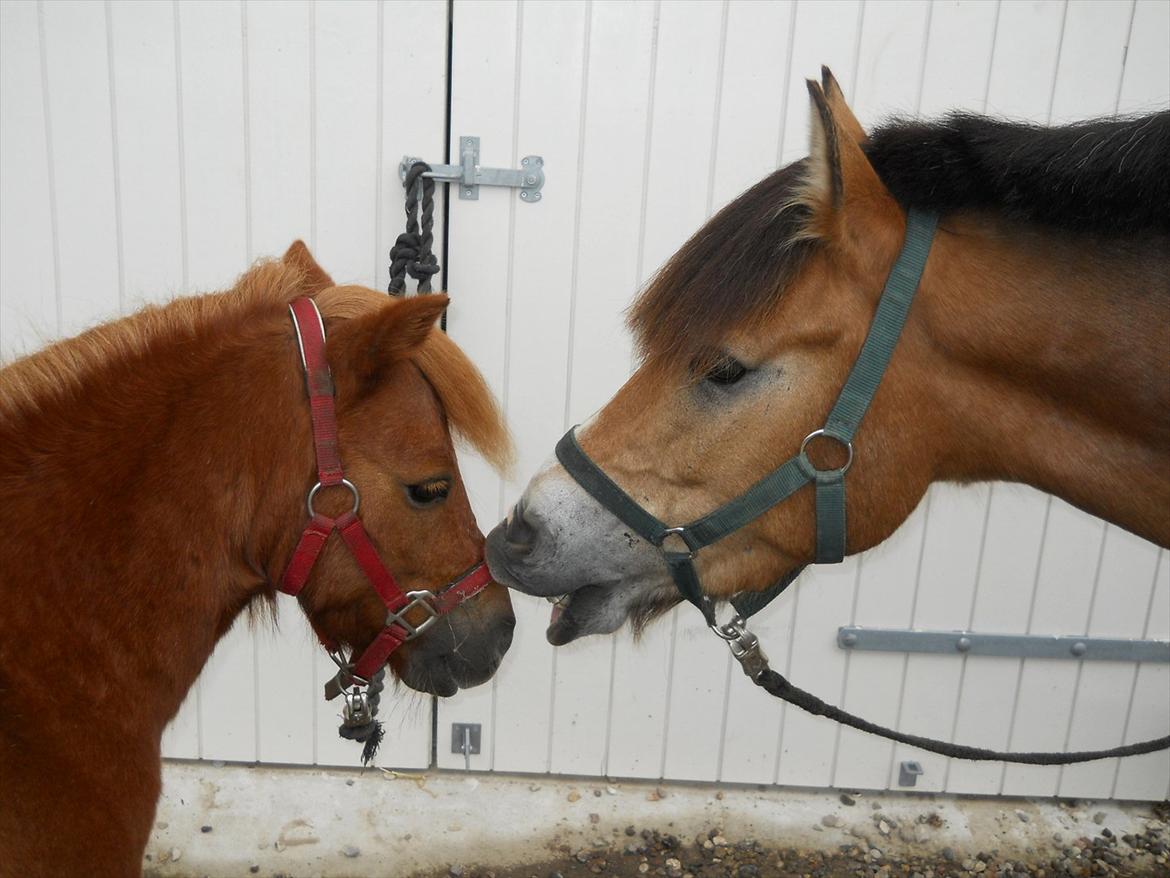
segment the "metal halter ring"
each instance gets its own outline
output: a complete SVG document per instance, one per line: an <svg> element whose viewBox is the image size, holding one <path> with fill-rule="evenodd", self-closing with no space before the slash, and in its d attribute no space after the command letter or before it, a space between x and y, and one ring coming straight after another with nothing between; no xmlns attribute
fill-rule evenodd
<svg viewBox="0 0 1170 878"><path fill-rule="evenodd" d="M854 461L854 450L852 441L842 439L828 432L824 427L813 431L804 438L800 445L799 454L816 472L838 472L842 474L848 471ZM846 462L842 467L822 470L812 465L806 454L806 448L812 440L822 436L832 439L845 447L848 455Z"/></svg>
<svg viewBox="0 0 1170 878"><path fill-rule="evenodd" d="M351 492L353 499L353 503L351 513L356 516L360 506L360 495L355 485L347 479L342 478L339 484L345 487ZM314 517L315 513L313 504L315 496L324 487L319 480L310 490L307 496L307 508L310 518Z"/></svg>
<svg viewBox="0 0 1170 878"><path fill-rule="evenodd" d="M666 538L672 535L678 536L687 548L686 554L687 558L693 558L695 550L686 537L686 528L683 526L667 527L662 533L662 538L659 545L663 552L667 551L665 544Z"/></svg>
<svg viewBox="0 0 1170 878"><path fill-rule="evenodd" d="M440 614L434 605L435 595L430 590L408 591L407 596L411 601L398 611L388 611L386 622L387 627L395 623L407 631L406 641L411 640L428 630L439 618ZM429 616L419 624L415 625L405 620L405 614L416 606L421 606L428 612Z"/></svg>

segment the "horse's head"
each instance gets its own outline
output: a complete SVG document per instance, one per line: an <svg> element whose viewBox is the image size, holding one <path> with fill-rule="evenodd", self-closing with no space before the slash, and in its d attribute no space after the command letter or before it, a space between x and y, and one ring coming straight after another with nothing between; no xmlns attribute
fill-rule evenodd
<svg viewBox="0 0 1170 878"><path fill-rule="evenodd" d="M322 315L327 336L326 355L334 384L339 450L346 477L360 490L360 517L383 563L404 591L438 591L482 560L483 538L471 510L450 433L459 433L501 466L511 453L509 439L495 403L481 376L455 345L433 325L448 301L442 294L393 299L364 287L335 286L298 241L283 259L304 272L300 293L312 296ZM410 687L445 697L490 679L510 644L515 620L507 590L493 582L482 592L453 609L390 655L390 667ZM387 608L336 533L328 541L298 597L315 630L324 639L349 647L356 659L387 625ZM321 490L313 502L317 510L331 517L348 511L354 497L341 485ZM289 371L288 384L299 391L300 443L306 449L304 489L313 483L302 375ZM305 512L301 504L284 531L288 538L278 557L289 558ZM424 622L429 614L415 606L404 616L413 626Z"/></svg>
<svg viewBox="0 0 1170 878"><path fill-rule="evenodd" d="M827 69L823 85L809 82L812 105L811 155L761 181L716 215L667 263L633 307L630 319L644 357L640 368L578 436L582 449L634 500L667 525L684 525L728 502L798 452L805 437L822 425L860 350L885 279L902 243L906 216L880 180L863 151L864 134ZM612 632L629 619L640 625L680 599L659 548L638 537L555 463L535 476L508 518L488 536L488 562L498 580L529 593L544 596L570 595L555 608L547 638L556 645L585 634ZM910 514L931 479L932 455L920 437L931 435L932 412L904 404L910 393L931 380L910 350L922 346L912 320L855 443L857 453L848 476L848 552L854 553L882 541ZM808 486L737 531L694 554L705 592L713 597L766 588L813 560L815 529L813 491ZM844 446L827 439L810 441L808 455L819 468L844 465ZM903 425L915 419L913 435Z"/></svg>

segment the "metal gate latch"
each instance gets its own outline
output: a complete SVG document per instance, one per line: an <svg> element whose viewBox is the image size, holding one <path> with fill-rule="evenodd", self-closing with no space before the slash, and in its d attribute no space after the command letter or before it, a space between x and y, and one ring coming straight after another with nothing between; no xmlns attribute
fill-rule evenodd
<svg viewBox="0 0 1170 878"><path fill-rule="evenodd" d="M423 175L438 181L458 184L460 200L479 200L479 186L500 186L520 189L520 199L533 204L541 200L541 190L544 184L543 157L534 155L525 156L521 161L521 169L480 167L480 138L476 136L461 136L459 143L459 165L431 164L431 171ZM399 179L404 180L407 172L414 163L425 160L417 157L405 156L399 166Z"/></svg>

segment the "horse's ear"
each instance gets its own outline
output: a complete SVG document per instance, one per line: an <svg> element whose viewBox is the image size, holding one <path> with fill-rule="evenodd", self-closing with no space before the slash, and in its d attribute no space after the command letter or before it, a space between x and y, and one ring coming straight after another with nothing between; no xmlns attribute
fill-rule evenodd
<svg viewBox="0 0 1170 878"><path fill-rule="evenodd" d="M822 65L822 89L831 112L841 134L849 137L855 142L861 145L866 139L866 133L848 105L840 86L829 67Z"/></svg>
<svg viewBox="0 0 1170 878"><path fill-rule="evenodd" d="M352 376L364 385L377 379L383 371L395 362L408 357L425 341L449 301L445 294L427 294L404 298L388 298L387 303L375 311L341 322L331 333L329 342L330 356L335 377Z"/></svg>
<svg viewBox="0 0 1170 878"><path fill-rule="evenodd" d="M897 204L878 176L862 149L863 131L845 102L835 79L825 70L827 93L824 85L812 80L807 81L811 102L810 151L805 179L796 198L812 213L807 232L810 237L846 244L870 241L872 245L875 228L887 224L898 216Z"/></svg>
<svg viewBox="0 0 1170 878"><path fill-rule="evenodd" d="M301 286L305 293L311 296L335 285L331 277L320 267L303 241L299 239L292 243L281 259L284 264L301 269L304 274L304 280Z"/></svg>

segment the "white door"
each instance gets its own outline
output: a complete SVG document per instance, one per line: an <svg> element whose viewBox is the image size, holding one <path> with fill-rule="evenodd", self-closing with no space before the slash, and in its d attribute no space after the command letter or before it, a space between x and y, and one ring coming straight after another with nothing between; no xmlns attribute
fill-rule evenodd
<svg viewBox="0 0 1170 878"><path fill-rule="evenodd" d="M480 365L503 400L520 447L515 480L501 481L480 463L466 467L478 515L485 527L498 520L566 428L593 413L629 375L634 359L620 316L638 287L714 210L771 170L806 154L808 110L802 80L830 64L864 124L897 112L933 115L957 108L1053 122L1166 106L1170 81L1170 31L1164 2L748 2L456 2L453 9L451 137L479 135L483 164L514 167L526 153L543 155L547 180L539 204L521 203L514 191L483 189L478 203L452 201L449 242L450 331ZM1089 749L1165 734L1170 722L1170 670L1168 666L864 653L848 655L835 645L840 624L1156 638L1170 637L1170 568L1166 552L1027 488L1000 485L963 489L938 486L889 544L840 566L813 570L755 626L779 666L797 683L876 722L996 749ZM899 761L917 758L925 768L919 790L1162 799L1170 787L1170 753L1062 769L951 762L848 730L780 705L744 680L689 606L658 622L637 645L627 636L587 639L554 652L543 640L548 605L519 595L517 640L494 682L438 706L438 764L458 768L464 757L450 753L450 722L483 723L483 752L470 763L480 769L881 789L896 786Z"/></svg>
<svg viewBox="0 0 1170 878"><path fill-rule="evenodd" d="M386 287L388 247L402 224L398 163L405 152L441 153L445 131L447 12L445 3L168 3L4 2L0 9L0 356L5 359L152 301L190 292L223 289L256 258L280 255L294 238L304 238L335 280ZM338 703L324 703L320 688L333 671L292 599L280 595L279 632L263 617L252 628L244 616L223 640L164 739L165 756L284 763L355 765L360 748L337 737ZM381 753L385 765L422 768L430 763L432 699L404 691L382 700L387 735Z"/></svg>

